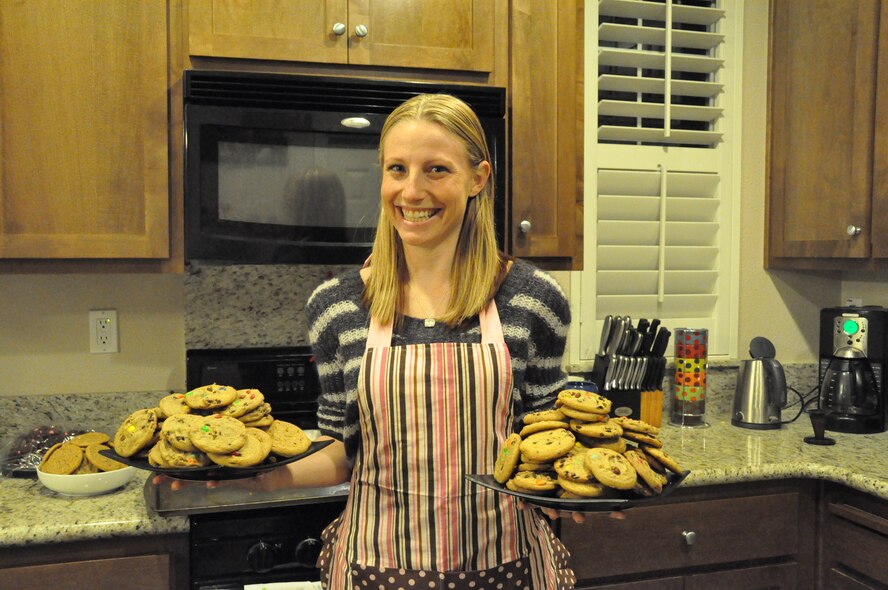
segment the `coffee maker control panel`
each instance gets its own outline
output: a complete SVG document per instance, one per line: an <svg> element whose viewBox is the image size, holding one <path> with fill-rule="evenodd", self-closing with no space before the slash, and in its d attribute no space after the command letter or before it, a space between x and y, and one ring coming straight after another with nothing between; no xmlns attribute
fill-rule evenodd
<svg viewBox="0 0 888 590"><path fill-rule="evenodd" d="M848 314L843 314L834 318L833 355L841 348L850 347L859 351L866 357L868 354L868 322L867 318L856 315Z"/></svg>

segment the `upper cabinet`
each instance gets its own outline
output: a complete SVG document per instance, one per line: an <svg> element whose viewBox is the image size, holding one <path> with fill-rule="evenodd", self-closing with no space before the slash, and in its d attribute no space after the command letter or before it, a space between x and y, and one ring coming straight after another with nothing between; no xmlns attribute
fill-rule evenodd
<svg viewBox="0 0 888 590"><path fill-rule="evenodd" d="M67 0L42 0L38 2L0 2L0 226L0 259L166 259L169 255L168 103L168 5L163 1L117 0L110 2Z"/></svg>
<svg viewBox="0 0 888 590"><path fill-rule="evenodd" d="M771 28L769 112L770 140L768 160L769 174L766 233L766 263L770 268L830 269L865 269L888 268L888 2L881 0L848 0L839 4L829 0L771 0Z"/></svg>
<svg viewBox="0 0 888 590"><path fill-rule="evenodd" d="M188 5L188 53L193 56L203 56L303 62L492 72L494 63L495 25L495 0L451 0L432 2L421 0L271 0L247 3L237 0L189 0Z"/></svg>
<svg viewBox="0 0 888 590"><path fill-rule="evenodd" d="M510 34L511 160L511 232L512 254L531 259L547 269L582 269L583 185L583 0L541 2L534 0L513 0L511 4Z"/></svg>

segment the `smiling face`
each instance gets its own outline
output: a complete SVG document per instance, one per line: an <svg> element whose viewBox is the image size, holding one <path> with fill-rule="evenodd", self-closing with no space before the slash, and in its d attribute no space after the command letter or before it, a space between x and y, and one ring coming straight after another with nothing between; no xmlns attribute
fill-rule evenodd
<svg viewBox="0 0 888 590"><path fill-rule="evenodd" d="M431 249L444 248L454 249L456 245L469 197L478 194L485 185L490 173L490 165L483 161L476 167L472 166L465 147L457 137L438 124L420 119L408 119L400 122L390 129L382 145L382 161L383 173L381 189L382 205L405 246Z"/></svg>

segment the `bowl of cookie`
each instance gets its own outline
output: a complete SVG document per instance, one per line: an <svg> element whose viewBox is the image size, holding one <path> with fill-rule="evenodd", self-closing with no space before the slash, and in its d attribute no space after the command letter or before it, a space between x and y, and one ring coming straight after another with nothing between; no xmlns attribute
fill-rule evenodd
<svg viewBox="0 0 888 590"><path fill-rule="evenodd" d="M59 494L80 497L104 494L120 488L129 482L135 475L137 469L105 457L100 451L109 449L110 436L100 432L86 432L51 447L45 454L37 470L38 480L47 488Z"/></svg>

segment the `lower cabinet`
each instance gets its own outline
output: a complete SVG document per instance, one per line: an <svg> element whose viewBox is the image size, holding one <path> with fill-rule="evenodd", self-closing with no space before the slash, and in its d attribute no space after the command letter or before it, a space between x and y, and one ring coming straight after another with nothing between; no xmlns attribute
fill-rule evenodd
<svg viewBox="0 0 888 590"><path fill-rule="evenodd" d="M137 587L141 590L184 590L188 588L188 534L109 539L0 549L0 587L21 590L71 589L112 590Z"/></svg>
<svg viewBox="0 0 888 590"><path fill-rule="evenodd" d="M821 524L820 545L821 557L820 572L825 590L884 590L888 585L888 502L833 484L825 484L819 517Z"/></svg>
<svg viewBox="0 0 888 590"><path fill-rule="evenodd" d="M808 589L814 587L816 483L793 480L680 489L657 505L636 507L625 511L625 519L616 519L606 514L590 514L583 525L562 519L560 535L571 555L571 566L577 575L577 589L637 590L660 589L672 590L736 589Z"/></svg>

